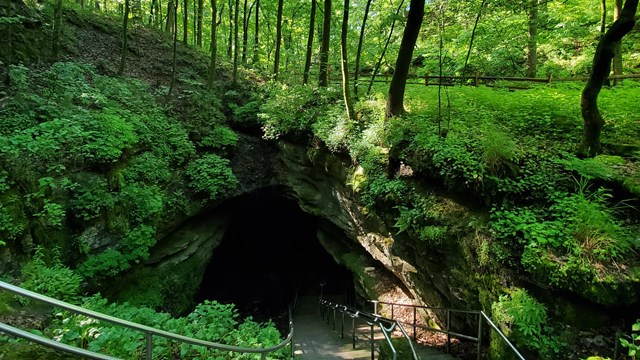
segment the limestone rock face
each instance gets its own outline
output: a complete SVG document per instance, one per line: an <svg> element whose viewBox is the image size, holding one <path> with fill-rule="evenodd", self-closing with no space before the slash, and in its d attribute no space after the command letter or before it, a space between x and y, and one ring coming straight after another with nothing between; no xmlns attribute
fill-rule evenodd
<svg viewBox="0 0 640 360"><path fill-rule="evenodd" d="M311 161L306 147L279 142L281 165L278 175L282 178L281 182L290 189L303 210L327 220L343 231L347 238L357 244L395 276L409 291L418 304L433 306L449 306L453 304L459 307L468 306L468 292L461 290L468 280L470 270L467 266L464 254L459 247L452 246L441 252L429 252L424 244L417 244L410 239L405 239L401 244L390 231L384 221L376 214L368 212L358 203L357 195L348 184L350 163L326 152L315 153ZM447 202L457 222L470 215L471 211L450 199L442 198L440 202ZM324 246L331 252L326 236L320 237ZM351 269L357 277L357 270ZM467 235L462 232L457 232L462 236Z"/></svg>

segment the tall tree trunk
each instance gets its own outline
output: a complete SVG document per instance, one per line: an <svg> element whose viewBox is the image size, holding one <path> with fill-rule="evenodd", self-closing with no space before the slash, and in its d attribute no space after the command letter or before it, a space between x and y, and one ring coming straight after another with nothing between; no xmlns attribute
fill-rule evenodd
<svg viewBox="0 0 640 360"><path fill-rule="evenodd" d="M308 81L310 69L312 53L313 41L315 25L316 7L316 0L311 0L311 6L310 23L309 27L307 47L306 51L304 71L303 80L303 84L308 84Z"/></svg>
<svg viewBox="0 0 640 360"><path fill-rule="evenodd" d="M470 42L464 64L462 76L462 82L464 83L466 79L465 78L467 70L468 62L472 48L475 36L475 35L481 14L486 2L486 0L482 0L477 14L471 36Z"/></svg>
<svg viewBox="0 0 640 360"><path fill-rule="evenodd" d="M197 21L196 38L196 42L197 46L201 48L202 47L203 29L203 14L204 0L198 0ZM216 12L217 11L213 11L212 14L212 18L215 23ZM214 7L213 3L212 5L212 9ZM212 40L213 42L213 37Z"/></svg>
<svg viewBox="0 0 640 360"><path fill-rule="evenodd" d="M247 8L247 0L244 0L243 11L243 26L242 49L242 63L246 65L247 61L247 50L248 36L249 18Z"/></svg>
<svg viewBox="0 0 640 360"><path fill-rule="evenodd" d="M259 8L260 0L256 0L256 4L255 6L256 10L255 17L254 41L253 60L253 65L257 65L259 61Z"/></svg>
<svg viewBox="0 0 640 360"><path fill-rule="evenodd" d="M324 0L323 26L322 33L321 49L320 53L319 76L319 86L323 87L327 87L329 82L328 75L328 65L330 37L331 15L331 0Z"/></svg>
<svg viewBox="0 0 640 360"><path fill-rule="evenodd" d="M622 56L621 41L617 42L614 48L613 69L613 75L622 75L623 69ZM622 4L623 0L615 0L614 11L614 21L617 21L619 19L622 8ZM622 83L622 79L614 79L614 86Z"/></svg>
<svg viewBox="0 0 640 360"><path fill-rule="evenodd" d="M232 0L228 0L229 10L229 32L227 48L227 55L229 59L232 59L233 53L233 30L234 26L233 17L233 10L234 12Z"/></svg>
<svg viewBox="0 0 640 360"><path fill-rule="evenodd" d="M59 58L60 52L60 43L62 24L62 0L56 0L55 4L54 15L53 43L53 55L56 60Z"/></svg>
<svg viewBox="0 0 640 360"><path fill-rule="evenodd" d="M239 0L235 0L234 25L235 23L234 34L234 40L233 63L233 83L236 84L237 80L238 61L239 51L239 46L238 48L239 40L238 26L239 12Z"/></svg>
<svg viewBox="0 0 640 360"><path fill-rule="evenodd" d="M167 17L165 31L170 33L174 33L175 27L175 22L176 16L175 18L174 13L176 6L174 5L174 1L179 1L177 0L170 0L168 1L167 10Z"/></svg>
<svg viewBox="0 0 640 360"><path fill-rule="evenodd" d="M606 21L607 13L606 0L601 0L600 3L601 14L600 25L600 29L601 37L604 36L606 28Z"/></svg>
<svg viewBox="0 0 640 360"><path fill-rule="evenodd" d="M420 29L424 13L424 8L425 0L411 0L409 12L400 47L396 63L387 98L386 109L386 118L397 116L404 114L405 110L403 106L404 93L406 85L406 81L412 57L413 52Z"/></svg>
<svg viewBox="0 0 640 360"><path fill-rule="evenodd" d="M217 0L211 0L211 8L212 12L211 25L211 57L210 62L209 75L207 84L207 88L210 90L212 89L216 73L217 47L217 23L216 19L217 13Z"/></svg>
<svg viewBox="0 0 640 360"><path fill-rule="evenodd" d="M359 39L357 48L355 64L354 77L354 95L357 100L358 97L359 75L360 66L361 52L365 31L365 28L369 12L370 7L372 0L367 0L363 20L361 26Z"/></svg>
<svg viewBox="0 0 640 360"><path fill-rule="evenodd" d="M124 8L123 25L122 50L120 62L118 71L118 75L121 76L124 74L127 50L127 45L128 21L130 9L130 0L125 0Z"/></svg>
<svg viewBox="0 0 640 360"><path fill-rule="evenodd" d="M355 117L352 100L350 92L348 63L347 58L347 40L348 26L349 4L349 0L344 0L343 15L341 34L341 60L342 80L343 94L347 115L349 120L353 120Z"/></svg>
<svg viewBox="0 0 640 360"><path fill-rule="evenodd" d="M536 78L537 68L537 43L538 21L538 0L530 0L529 3L528 29L527 54L527 69L526 73L527 77L532 78Z"/></svg>
<svg viewBox="0 0 640 360"><path fill-rule="evenodd" d="M177 13L178 5L178 0L176 0L172 3L174 4L172 15L173 14L174 19L173 20L176 25L173 34L173 51L172 68L172 72L170 84L167 96L167 100L170 98L175 85L176 75L177 51L178 34L177 27L177 21L178 17Z"/></svg>
<svg viewBox="0 0 640 360"><path fill-rule="evenodd" d="M277 20L276 29L276 43L274 61L274 66L273 75L274 81L278 79L279 66L280 58L280 54L282 31L283 0L278 0Z"/></svg>
<svg viewBox="0 0 640 360"><path fill-rule="evenodd" d="M614 56L615 45L620 42L623 37L632 30L635 25L635 15L638 5L638 0L627 0L625 3L618 20L614 22L605 34L600 40L594 56L592 73L582 93L581 102L581 111L584 122L584 129L582 139L578 149L579 153L584 156L592 157L600 153L602 149L600 138L601 131L604 125L604 121L598 109L597 101L599 93L603 86L605 80L609 74L612 60Z"/></svg>
<svg viewBox="0 0 640 360"><path fill-rule="evenodd" d="M183 43L185 46L188 45L188 1L190 0L184 0L183 3Z"/></svg>
<svg viewBox="0 0 640 360"><path fill-rule="evenodd" d="M396 20L401 9L403 8L404 0L402 0L395 13L389 33L382 51L377 61L372 75L367 89L367 94L369 94L372 88L376 75L378 72L385 55L392 36L394 31Z"/></svg>
<svg viewBox="0 0 640 360"><path fill-rule="evenodd" d="M152 27L151 26L156 23L154 22L156 17L155 11L155 7L157 6L157 0L152 0L151 4L150 5L149 19L148 23L148 27Z"/></svg>

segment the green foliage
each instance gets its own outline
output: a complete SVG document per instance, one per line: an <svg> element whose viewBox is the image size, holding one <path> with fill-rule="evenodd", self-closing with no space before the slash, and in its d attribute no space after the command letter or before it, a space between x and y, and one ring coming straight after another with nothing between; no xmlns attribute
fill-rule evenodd
<svg viewBox="0 0 640 360"><path fill-rule="evenodd" d="M492 305L492 313L495 320L508 329L514 339L519 343L530 349L537 350L542 349L544 334L543 327L547 322L547 311L544 305L540 303L523 289L519 288L511 289L507 294L500 296L499 300Z"/></svg>
<svg viewBox="0 0 640 360"><path fill-rule="evenodd" d="M340 97L341 93L333 88L321 89L304 86L293 86L289 87L274 83L269 91L269 96L261 107L259 117L263 123L264 137L268 139L276 139L287 134L298 136L309 133L311 127L318 119L324 115L330 104Z"/></svg>
<svg viewBox="0 0 640 360"><path fill-rule="evenodd" d="M640 349L640 320L637 320L635 324L632 325L632 333L625 338L620 338L619 340L622 346L628 349L628 355L634 359L635 359L636 355Z"/></svg>
<svg viewBox="0 0 640 360"><path fill-rule="evenodd" d="M193 161L187 166L186 173L190 180L189 185L197 191L208 195L210 199L217 199L220 195L225 194L235 189L237 185L237 180L228 165L229 161L214 154L207 154Z"/></svg>
<svg viewBox="0 0 640 360"><path fill-rule="evenodd" d="M94 255L90 255L78 268L78 272L86 278L93 278L97 276L104 277L112 277L130 268L132 262L137 263L149 257L148 249L156 243L155 236L155 229L149 226L144 225L140 225L129 232L115 248L111 248Z"/></svg>
<svg viewBox="0 0 640 360"><path fill-rule="evenodd" d="M225 150L228 148L235 146L238 140L238 135L232 130L228 127L224 126L217 126L212 130L210 134L204 136L200 142L200 145L217 150Z"/></svg>
<svg viewBox="0 0 640 360"><path fill-rule="evenodd" d="M37 246L35 254L27 265L23 268L22 275L23 282L20 284L24 288L51 297L68 302L77 303L80 299L80 287L83 279L74 271L63 265L60 260L60 255L58 249L54 249L52 253L52 259L48 262L45 261L44 249Z"/></svg>
<svg viewBox="0 0 640 360"><path fill-rule="evenodd" d="M231 305L225 305L208 300L197 306L187 317L173 318L168 314L155 311L149 308L133 306L127 303L121 304L114 303L108 304L107 300L97 295L84 300L83 307L134 322L179 334L193 337L203 340L238 346L266 347L278 344L282 339L272 323L258 324L249 318L239 324L237 310ZM60 312L48 330L57 341L122 358L141 357L144 352L144 334L133 330L97 321L78 315ZM157 336L154 340L154 359L178 358L212 358L219 359L226 358L231 354L218 350L210 350L203 347L175 343ZM287 351L283 350L269 355L272 359L285 359ZM255 355L232 354L234 359L253 359Z"/></svg>

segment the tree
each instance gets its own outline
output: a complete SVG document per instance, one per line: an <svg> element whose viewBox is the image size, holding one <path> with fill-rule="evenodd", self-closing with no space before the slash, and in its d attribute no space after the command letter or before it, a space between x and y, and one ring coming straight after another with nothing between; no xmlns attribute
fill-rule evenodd
<svg viewBox="0 0 640 360"><path fill-rule="evenodd" d="M55 4L54 13L54 17L53 40L53 55L55 59L58 59L60 51L60 37L62 25L62 0L56 0Z"/></svg>
<svg viewBox="0 0 640 360"><path fill-rule="evenodd" d="M350 92L348 64L347 57L347 39L348 27L349 5L349 0L344 0L343 15L341 34L341 60L342 80L343 94L347 115L349 120L353 120L355 117L352 100Z"/></svg>
<svg viewBox="0 0 640 360"><path fill-rule="evenodd" d="M389 44L393 34L397 18L399 13L403 7L404 1L405 0L401 0L401 2L396 11L392 23L388 36L385 42L385 44L376 64L367 89L367 93L368 95L371 91L376 75L378 72L387 50Z"/></svg>
<svg viewBox="0 0 640 360"><path fill-rule="evenodd" d="M235 0L234 21L235 26L234 31L234 40L233 45L234 49L233 54L233 83L235 84L237 81L238 58L239 54L238 42L239 42L238 30L239 8L239 0Z"/></svg>
<svg viewBox="0 0 640 360"><path fill-rule="evenodd" d="M125 0L125 5L123 20L123 29L122 48L122 52L118 72L118 76L122 76L124 73L125 64L127 51L127 40L128 26L128 22L130 7L130 0Z"/></svg>
<svg viewBox="0 0 640 360"><path fill-rule="evenodd" d="M198 47L202 47L203 27L203 14L204 0L198 0L197 13L196 37L196 43ZM212 13L212 18L215 19L216 15L215 8ZM215 6L212 4L212 10ZM214 40L212 36L212 43ZM212 0L212 3L215 1L216 0ZM212 23L212 27L214 26Z"/></svg>
<svg viewBox="0 0 640 360"><path fill-rule="evenodd" d="M538 0L530 0L529 3L528 28L527 55L527 68L526 75L531 78L535 78L537 73L537 54L538 10Z"/></svg>
<svg viewBox="0 0 640 360"><path fill-rule="evenodd" d="M315 24L316 8L316 0L311 0L311 7L310 22L308 36L307 47L306 51L304 71L303 80L303 84L308 84L308 81L310 69L312 53L313 41Z"/></svg>
<svg viewBox="0 0 640 360"><path fill-rule="evenodd" d="M622 58L621 41L616 44L614 48L613 69L613 75L622 75L623 69ZM615 0L614 9L614 22L618 20L620 16L620 14L622 7L622 0ZM614 85L620 84L622 83L622 79L614 79Z"/></svg>
<svg viewBox="0 0 640 360"><path fill-rule="evenodd" d="M188 45L188 0L184 0L183 3L183 43L185 46Z"/></svg>
<svg viewBox="0 0 640 360"><path fill-rule="evenodd" d="M177 6L173 4L179 0L170 0L168 1L167 10L167 18L166 23L165 32L172 33L173 33L175 29L176 17L174 16L174 12Z"/></svg>
<svg viewBox="0 0 640 360"><path fill-rule="evenodd" d="M395 66L395 70L393 75L388 93L386 107L386 118L397 116L404 114L405 110L403 105L404 93L406 85L406 81L414 49L421 25L424 14L424 8L425 0L411 0L408 16Z"/></svg>
<svg viewBox="0 0 640 360"><path fill-rule="evenodd" d="M360 64L361 53L362 47L365 31L366 24L372 0L367 0L366 4L362 23L360 29L360 34L356 54L355 66L354 75L354 96L358 99L358 84Z"/></svg>
<svg viewBox="0 0 640 360"><path fill-rule="evenodd" d="M217 13L217 0L211 0L211 8L212 12L211 23L211 52L209 74L207 83L207 87L210 91L213 87L213 83L215 78L216 72L217 48L217 23L216 19Z"/></svg>
<svg viewBox="0 0 640 360"><path fill-rule="evenodd" d="M255 17L254 43L253 58L253 65L257 65L259 61L259 12L260 0L256 0L256 4L255 6L256 10Z"/></svg>
<svg viewBox="0 0 640 360"><path fill-rule="evenodd" d="M463 68L462 79L463 83L466 79L465 78L469 59L473 45L477 28L482 12L483 9L486 3L486 0L481 0L481 3L475 20L473 29L472 31L469 45L464 64Z"/></svg>
<svg viewBox="0 0 640 360"><path fill-rule="evenodd" d="M626 0L626 1L618 19L611 26L599 42L594 57L592 71L589 79L582 93L581 102L581 111L584 122L584 127L582 139L578 149L579 154L585 156L592 157L600 153L602 149L600 139L600 135L604 124L604 120L599 111L597 103L598 96L611 69L611 62L614 56L615 47L627 33L631 31L635 25L635 15L638 5L638 0Z"/></svg>
<svg viewBox="0 0 640 360"><path fill-rule="evenodd" d="M232 0L228 0L229 10L229 30L227 48L227 55L229 59L232 59L233 53L233 32L234 24L233 13L234 15L233 9ZM237 23L237 19L235 23L236 25Z"/></svg>
<svg viewBox="0 0 640 360"><path fill-rule="evenodd" d="M175 27L173 34L173 47L172 70L172 74L170 84L168 91L167 98L168 99L170 98L175 85L176 75L177 51L177 26ZM173 6L172 13L174 18L172 22L177 25L177 19L178 0L172 2Z"/></svg>
<svg viewBox="0 0 640 360"><path fill-rule="evenodd" d="M278 0L277 20L276 29L276 43L274 61L274 66L273 75L274 81L278 79L279 66L282 31L283 0Z"/></svg>
<svg viewBox="0 0 640 360"><path fill-rule="evenodd" d="M324 4L323 23L322 39L321 43L320 60L320 65L319 82L319 86L323 87L327 87L329 82L328 75L328 66L330 34L331 18L331 0L325 0Z"/></svg>

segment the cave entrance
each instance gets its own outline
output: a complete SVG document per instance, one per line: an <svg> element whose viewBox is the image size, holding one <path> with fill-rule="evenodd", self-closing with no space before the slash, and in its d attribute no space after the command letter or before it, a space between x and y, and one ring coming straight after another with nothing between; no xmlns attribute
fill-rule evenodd
<svg viewBox="0 0 640 360"><path fill-rule="evenodd" d="M214 250L210 261L205 271L196 300L216 300L222 303L234 303L243 316L251 315L258 320L278 317L285 313L296 292L300 295L319 294L321 282L326 282L325 293L353 298L355 294L353 278L350 271L337 263L320 243L317 237L317 231L324 221L302 211L298 204L287 196L283 188L268 188L232 199L222 206L231 216L229 225L221 242Z"/></svg>

